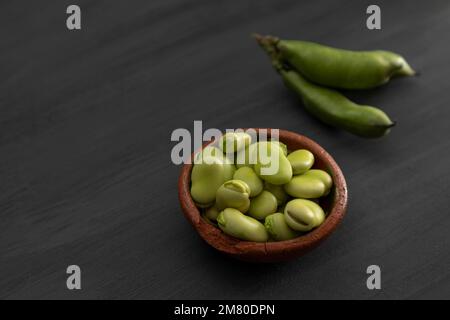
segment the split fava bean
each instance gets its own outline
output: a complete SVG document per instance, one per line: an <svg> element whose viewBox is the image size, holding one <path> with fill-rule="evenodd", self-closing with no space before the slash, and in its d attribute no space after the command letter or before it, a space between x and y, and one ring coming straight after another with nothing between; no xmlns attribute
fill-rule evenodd
<svg viewBox="0 0 450 320"><path fill-rule="evenodd" d="M297 150L291 153L287 156L287 158L291 164L293 170L293 174L296 175L301 174L307 171L313 166L314 162L314 156L310 151L303 149L299 150Z"/></svg>
<svg viewBox="0 0 450 320"><path fill-rule="evenodd" d="M222 210L226 208L234 208L244 213L248 211L250 204L250 198L249 200L250 193L250 189L248 185L243 181L237 180L231 180L226 182L221 186L218 189L216 193L216 206L218 210Z"/></svg>
<svg viewBox="0 0 450 320"><path fill-rule="evenodd" d="M298 95L302 100L307 111L326 124L342 129L359 136L369 138L379 138L389 133L391 128L396 124L381 110L371 106L363 105L359 105L351 101L338 91L329 88L321 86L310 80L301 70L297 70L290 63L286 63L286 58L283 54L278 46L278 39L271 37L265 37L257 35L256 38L260 46L264 49L271 59L272 65L281 76L286 86ZM348 76L347 67L345 67L343 73L339 76L344 77ZM385 53L386 56L392 56L392 53ZM320 64L327 63L321 60ZM350 61L350 65L356 62ZM355 80L358 84L361 81Z"/></svg>
<svg viewBox="0 0 450 320"><path fill-rule="evenodd" d="M231 208L227 208L220 213L217 219L218 225L221 230L225 233L236 238L243 240L259 242L266 242L268 239L268 234L263 224L257 220L251 217L245 215L238 210Z"/></svg>
<svg viewBox="0 0 450 320"><path fill-rule="evenodd" d="M251 199L248 214L254 218L260 220L264 219L267 216L271 214L276 212L277 208L277 200L274 195L264 189L257 197Z"/></svg>
<svg viewBox="0 0 450 320"><path fill-rule="evenodd" d="M233 176L234 181L235 180L239 180L243 181L249 186L250 190L250 197L254 197L260 194L263 189L263 182L251 167L242 167L238 169L237 169Z"/></svg>
<svg viewBox="0 0 450 320"><path fill-rule="evenodd" d="M305 232L309 231L319 226L324 222L325 218L325 214L323 210L319 205L312 201L304 199L294 199L287 203L286 208L285 206L284 216L289 227L295 230Z"/></svg>
<svg viewBox="0 0 450 320"><path fill-rule="evenodd" d="M289 240L297 237L300 235L299 232L295 231L289 227L286 221L284 214L279 212L270 215L265 218L265 227L273 240L278 241Z"/></svg>

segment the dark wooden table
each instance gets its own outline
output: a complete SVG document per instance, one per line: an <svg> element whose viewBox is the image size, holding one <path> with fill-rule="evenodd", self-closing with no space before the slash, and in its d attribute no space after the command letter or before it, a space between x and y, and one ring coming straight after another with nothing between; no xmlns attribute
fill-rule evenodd
<svg viewBox="0 0 450 320"><path fill-rule="evenodd" d="M66 27L66 7L73 2L60 0L23 2L2 0L0 8L0 298L148 298L152 299L193 298L243 299L370 298L450 298L450 199L450 80L450 3L446 1L376 1L382 10L382 30L372 31L365 28L367 1L296 1L292 0L224 1L189 0L77 1L82 10L82 31L69 31ZM282 128L305 134L323 145L341 165L350 187L350 208L342 225L325 244L303 258L285 264L255 265L239 262L218 254L199 238L181 214L177 197L177 179L181 167L171 164L171 132L177 128L193 129L193 120L202 120L205 128L265 127ZM263 54L250 37L251 32L269 33L288 38L301 38L352 49L386 49L402 53L422 75L415 78L396 80L384 88L347 94L357 102L380 106L399 124L384 140L368 141L326 127L305 113L300 102L286 90ZM66 290L66 268L73 263L82 268L82 291ZM366 268L374 263L382 268L382 291L368 291Z"/></svg>

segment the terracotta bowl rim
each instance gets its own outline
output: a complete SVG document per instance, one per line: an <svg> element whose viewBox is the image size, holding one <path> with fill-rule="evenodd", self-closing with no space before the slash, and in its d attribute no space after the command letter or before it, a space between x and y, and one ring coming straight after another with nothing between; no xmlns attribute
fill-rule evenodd
<svg viewBox="0 0 450 320"><path fill-rule="evenodd" d="M316 156L329 166L333 180L335 196L330 210L324 223L319 227L304 235L294 239L284 241L260 243L240 240L225 234L218 228L208 223L201 217L201 213L195 204L190 194L190 175L193 165L191 164L184 164L179 177L178 186L179 199L182 210L185 216L204 240L210 245L223 253L247 260L258 260L247 257L266 255L268 256L260 260L277 261L285 259L271 259L269 255L278 256L282 256L284 252L299 252L298 256L315 247L325 239L335 230L342 220L346 212L348 201L348 192L345 178L339 166L330 154L316 142L305 136L291 131L279 129L279 140L283 143L283 139L295 139L299 141ZM272 129L268 128L251 128L257 131L262 129L269 130L269 137ZM201 149L202 149L215 141L211 141L204 144ZM192 156L193 157L198 151L195 151Z"/></svg>

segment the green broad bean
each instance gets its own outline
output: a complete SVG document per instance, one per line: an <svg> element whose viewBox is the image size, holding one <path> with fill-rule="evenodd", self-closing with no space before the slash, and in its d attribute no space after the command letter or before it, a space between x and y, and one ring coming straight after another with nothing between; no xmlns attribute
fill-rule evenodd
<svg viewBox="0 0 450 320"><path fill-rule="evenodd" d="M216 196L216 206L218 210L223 210L226 208L234 208L244 213L249 209L250 203L249 194L250 196L250 189L248 185L243 181L239 180L229 180L224 183L217 189Z"/></svg>
<svg viewBox="0 0 450 320"><path fill-rule="evenodd" d="M216 222L217 218L220 213L220 212L215 205L205 210L204 215L203 213L204 218L211 222Z"/></svg>
<svg viewBox="0 0 450 320"><path fill-rule="evenodd" d="M279 212L270 215L265 218L265 227L271 238L276 241L280 241L289 240L298 237L300 233L290 228L286 222L284 214Z"/></svg>
<svg viewBox="0 0 450 320"><path fill-rule="evenodd" d="M251 167L257 163L257 158L259 154L260 150L265 150L258 144L263 142L263 145L268 144L276 144L281 150L286 157L288 153L287 146L283 143L279 141L275 141L268 140L270 141L263 141L254 143L236 153L236 159L235 163L237 168L245 167L246 166ZM268 149L268 147L265 148Z"/></svg>
<svg viewBox="0 0 450 320"><path fill-rule="evenodd" d="M280 70L280 73L284 80L286 86L294 91L302 98L305 108L313 115L325 123L345 130L358 136L369 138L377 138L386 135L395 124L382 110L371 106L359 105L351 101L339 92L324 87L320 87L307 81L297 72L290 70Z"/></svg>
<svg viewBox="0 0 450 320"><path fill-rule="evenodd" d="M217 157L223 160L225 157L222 151L218 148L214 146L210 145L208 145L195 155L194 162L194 164L198 163L203 162L207 159L213 157Z"/></svg>
<svg viewBox="0 0 450 320"><path fill-rule="evenodd" d="M263 182L251 167L242 167L238 169L234 172L233 179L235 180L239 180L243 181L249 186L250 190L250 197L254 197L261 193L263 189Z"/></svg>
<svg viewBox="0 0 450 320"><path fill-rule="evenodd" d="M208 223L221 229L224 233L242 240L262 242L273 241L282 241L292 239L321 225L325 219L325 214L317 198L326 195L333 186L333 179L327 172L317 169L310 169L314 162L314 156L306 150L291 150L288 156L283 149L287 151L286 145L273 141L260 141L238 151L251 154L252 161L256 161L255 165L245 166L237 169L232 165L229 154L224 154L222 150L212 145L205 148L195 156L195 161L191 174L191 195L198 208L201 208L201 217ZM262 169L276 161L278 165L283 161L290 170L286 183L280 183L280 180L285 179L282 175L275 180L278 184L274 184L269 175L265 177L262 173ZM280 175L284 169L278 166L272 175ZM303 172L294 176L294 172Z"/></svg>
<svg viewBox="0 0 450 320"><path fill-rule="evenodd" d="M369 138L379 138L389 133L391 128L396 124L381 110L371 106L359 105L351 101L339 92L324 87L320 87L307 81L297 72L290 70L280 70L280 73L287 87L291 89L301 97L307 111L325 123L329 125L337 127L359 136Z"/></svg>
<svg viewBox="0 0 450 320"><path fill-rule="evenodd" d="M373 51L353 51L334 48L311 42L304 41L284 40L278 40L275 45L281 55L282 59L286 60L290 65L305 76L309 80L318 84L330 87L345 89L367 89L376 87L387 83L392 77L403 76L411 76L415 74L413 70L402 56L392 52L379 50Z"/></svg>
<svg viewBox="0 0 450 320"><path fill-rule="evenodd" d="M303 175L294 176L291 181L284 185L284 190L291 196L297 198L302 198L306 199L319 198L327 194L328 189L323 181L317 177L305 174L301 174Z"/></svg>
<svg viewBox="0 0 450 320"><path fill-rule="evenodd" d="M332 177L326 172L322 170L316 169L311 169L304 173L304 175L315 177L319 179L324 183L326 188L329 189L332 187L333 183Z"/></svg>
<svg viewBox="0 0 450 320"><path fill-rule="evenodd" d="M191 195L195 203L200 207L207 207L213 204L216 197L216 193L219 188L227 179L223 161L216 157L205 157L205 161L194 165L191 174Z"/></svg>
<svg viewBox="0 0 450 320"><path fill-rule="evenodd" d="M252 137L248 134L244 132L228 132L221 137L218 144L224 153L233 154L248 147L252 142Z"/></svg>
<svg viewBox="0 0 450 320"><path fill-rule="evenodd" d="M295 230L305 232L309 231L319 226L324 222L325 218L325 214L323 210L319 205L312 201L303 199L294 199L287 203L284 213L285 220L289 227Z"/></svg>
<svg viewBox="0 0 450 320"><path fill-rule="evenodd" d="M264 190L256 197L251 199L248 214L254 218L260 220L264 219L265 217L271 214L276 212L277 208L277 200L275 196L268 191Z"/></svg>
<svg viewBox="0 0 450 320"><path fill-rule="evenodd" d="M227 208L221 212L218 217L217 220L219 228L225 233L229 235L242 240L260 242L266 242L268 239L268 234L263 224L255 219L247 216L242 213L238 210L231 208Z"/></svg>
<svg viewBox="0 0 450 320"><path fill-rule="evenodd" d="M314 155L309 151L304 149L300 149L293 152L288 155L287 158L291 164L293 170L293 174L296 175L304 173L310 169L313 166L314 162Z"/></svg>
<svg viewBox="0 0 450 320"><path fill-rule="evenodd" d="M209 159L216 158L220 159L224 165L224 181L231 180L236 170L234 163L234 159L230 156L223 153L222 150L214 146L209 145L205 147L202 151L196 154L194 160L194 164L198 164L202 162L208 162Z"/></svg>

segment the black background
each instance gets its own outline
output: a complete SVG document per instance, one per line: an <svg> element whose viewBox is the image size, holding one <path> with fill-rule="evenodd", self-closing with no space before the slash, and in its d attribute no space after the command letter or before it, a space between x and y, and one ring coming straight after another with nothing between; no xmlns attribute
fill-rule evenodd
<svg viewBox="0 0 450 320"><path fill-rule="evenodd" d="M409 298L448 298L450 294L449 134L450 100L450 3L446 1L376 1L382 10L382 30L370 31L365 26L369 1L302 1L288 0L228 1L194 0L76 1L82 10L82 31L68 31L65 24L67 1L0 1L0 298L113 298L202 299ZM177 180L180 168L171 163L171 132L178 127L193 130L193 120L202 120L205 128L265 127L282 128L302 133L317 141L333 155L345 173L350 190L350 206L343 224L321 247L300 259L285 264L265 265L246 264L224 257L206 245L182 216L177 197ZM422 75L415 78L399 79L379 89L347 94L356 101L381 107L399 124L388 137L371 142L325 126L309 116L271 68L267 59L250 37L251 32L270 33L286 38L305 39L351 49L388 49L403 54ZM67 291L65 269L72 263L82 268L82 291ZM382 291L369 291L366 287L366 267L375 263L382 268Z"/></svg>

